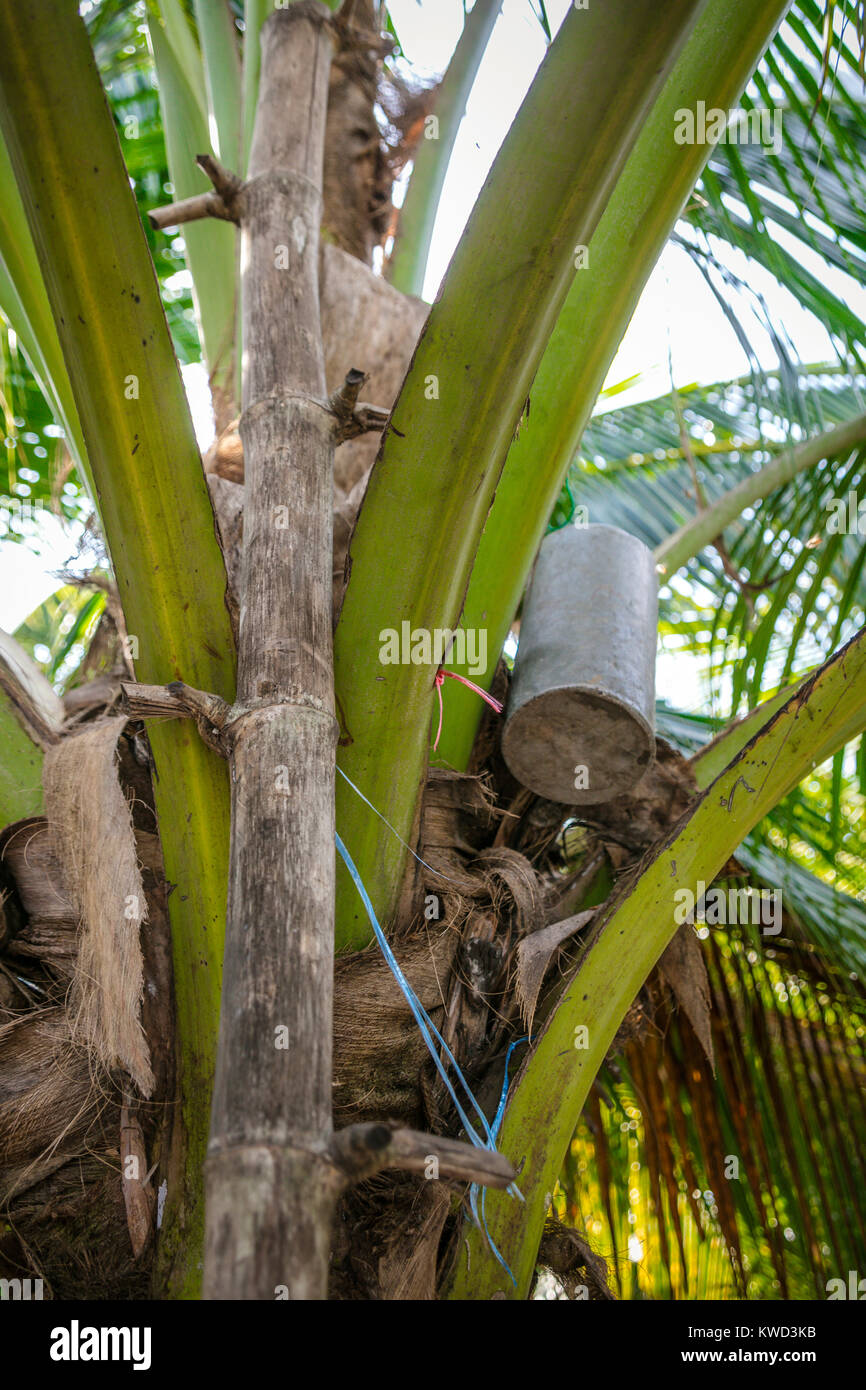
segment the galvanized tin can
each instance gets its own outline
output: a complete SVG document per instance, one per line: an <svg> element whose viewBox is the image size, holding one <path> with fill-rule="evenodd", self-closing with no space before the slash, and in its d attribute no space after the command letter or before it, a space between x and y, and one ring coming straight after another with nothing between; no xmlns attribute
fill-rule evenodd
<svg viewBox="0 0 866 1390"><path fill-rule="evenodd" d="M657 576L652 552L636 537L607 524L567 528L548 534L540 548L523 612L518 650L502 739L502 752L512 773L524 786L552 800L575 805L601 803L633 790L654 759L655 665L658 615Z"/></svg>

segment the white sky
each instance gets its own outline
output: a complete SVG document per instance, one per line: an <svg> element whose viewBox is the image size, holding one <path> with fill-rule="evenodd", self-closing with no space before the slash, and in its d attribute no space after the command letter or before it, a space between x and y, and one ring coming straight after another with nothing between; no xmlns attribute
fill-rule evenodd
<svg viewBox="0 0 866 1390"><path fill-rule="evenodd" d="M670 386L668 351L670 347L677 386L720 380L744 374L750 368L746 356L698 270L682 249L668 245L650 279L609 373L608 386L642 372L640 384L615 399L616 406L666 393ZM505 0L469 101L444 187L425 284L425 297L433 298L491 164L545 52L544 35L529 0ZM408 60L431 73L443 71L462 28L462 0L391 0L390 9ZM784 321L804 362L824 361L835 354L823 326L787 293L779 289L768 273L725 251L725 263L763 293L773 314ZM854 309L866 318L866 290L815 257L807 258L797 242L797 253L812 271L817 268L828 287L845 296ZM755 322L748 327L755 352L769 366L777 363L766 331ZM569 8L568 0L550 0L546 7L552 28L555 32Z"/></svg>
<svg viewBox="0 0 866 1390"><path fill-rule="evenodd" d="M682 250L668 245L649 282L609 373L608 385L641 373L640 381L611 404L660 395L669 389L668 353L678 386L739 376L749 369L742 349L701 276ZM457 140L438 215L425 288L426 298L434 296L491 163L545 53L544 35L529 0L506 0L480 69ZM43 557L35 558L18 545L0 544L0 624L10 631L57 586L48 572L66 562L71 547L56 525L49 527ZM391 0L390 9L408 60L432 76L445 69L462 28L463 0ZM802 361L819 361L833 355L824 328L775 285L768 275L750 266L746 277L764 294L771 312L784 321ZM184 373L201 444L208 443L212 427L203 370L189 367ZM696 679L683 688L684 664L678 660L675 677L668 658L660 661L659 688L681 707L699 702L700 692ZM821 264L821 276L866 318L866 290ZM749 333L759 358L768 366L776 365L768 337L755 321ZM568 0L548 0L548 16L555 32L568 9ZM743 274L747 262L725 254L732 269Z"/></svg>

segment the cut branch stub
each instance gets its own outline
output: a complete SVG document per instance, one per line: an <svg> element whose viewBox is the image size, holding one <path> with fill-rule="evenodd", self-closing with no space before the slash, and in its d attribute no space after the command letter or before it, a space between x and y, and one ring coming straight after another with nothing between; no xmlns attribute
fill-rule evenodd
<svg viewBox="0 0 866 1390"><path fill-rule="evenodd" d="M232 210L238 195L244 183L239 176L228 170L210 153L204 153L196 156L196 162L212 183L215 191L228 209Z"/></svg>
<svg viewBox="0 0 866 1390"><path fill-rule="evenodd" d="M217 193L209 191L148 212L148 220L152 228L160 230L209 217L231 221L236 220Z"/></svg>
<svg viewBox="0 0 866 1390"><path fill-rule="evenodd" d="M147 216L153 229L160 229L210 217L237 223L240 219L239 196L243 188L243 181L235 174L227 170L211 154L201 154L196 157L196 162L214 185L214 191L199 194L151 211Z"/></svg>
<svg viewBox="0 0 866 1390"><path fill-rule="evenodd" d="M193 717L204 742L224 757L226 751L220 735L230 715L231 707L222 698L207 692L201 692L177 680L164 687L131 682L121 682L123 709L130 717L139 719Z"/></svg>
<svg viewBox="0 0 866 1390"><path fill-rule="evenodd" d="M358 402L359 391L369 378L364 372L353 368L346 375L343 385L330 397L329 407L336 420L336 444L340 443L370 431L383 430L389 418L391 412L382 408Z"/></svg>
<svg viewBox="0 0 866 1390"><path fill-rule="evenodd" d="M369 1123L351 1126L339 1131L331 1140L330 1153L333 1161L345 1176L347 1184L361 1181L389 1168L394 1168L419 1174L431 1180L446 1179L506 1189L516 1176L513 1166L504 1155L455 1140L386 1124Z"/></svg>

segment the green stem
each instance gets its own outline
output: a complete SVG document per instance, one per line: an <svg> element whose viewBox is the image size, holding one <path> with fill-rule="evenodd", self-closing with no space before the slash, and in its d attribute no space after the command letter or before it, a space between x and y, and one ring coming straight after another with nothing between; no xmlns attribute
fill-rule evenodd
<svg viewBox="0 0 866 1390"><path fill-rule="evenodd" d="M274 7L274 0L244 0L244 30L242 78L241 168L238 172L245 177L247 170L257 104L261 63L260 38L262 25Z"/></svg>
<svg viewBox="0 0 866 1390"><path fill-rule="evenodd" d="M182 75L194 100L200 117L207 120L207 105L204 72L201 57L192 30L179 0L151 0L151 4L159 14L166 36L166 40L172 51L179 71Z"/></svg>
<svg viewBox="0 0 866 1390"><path fill-rule="evenodd" d="M218 147L216 153L224 166L234 171L239 170L241 153L241 67L235 26L227 0L193 0L204 66L209 117L215 127Z"/></svg>
<svg viewBox="0 0 866 1390"><path fill-rule="evenodd" d="M809 772L814 760L816 729L828 754L845 744L854 728L866 727L866 628L810 677L692 804L645 864L638 880L624 885L614 896L597 924L576 968L516 1080L505 1115L499 1147L517 1167L525 1206L498 1193L488 1193L486 1207L490 1235L515 1275L514 1289L482 1237L473 1227L466 1230L447 1291L449 1298L525 1298L529 1292L547 1206L591 1085L635 996L677 929L675 892L711 882L751 829Z"/></svg>
<svg viewBox="0 0 866 1390"><path fill-rule="evenodd" d="M86 485L92 490L82 432L57 332L52 315L39 262L5 143L0 138L0 307L17 336L32 371L52 409L56 423L64 429L67 446Z"/></svg>
<svg viewBox="0 0 866 1390"><path fill-rule="evenodd" d="M62 702L35 663L11 636L0 629L0 797L0 828L22 818L41 814L43 801L41 775L45 750L57 741L64 716Z"/></svg>
<svg viewBox="0 0 866 1390"><path fill-rule="evenodd" d="M767 698L752 710L725 729L689 760L699 788L704 789L759 732L771 716L803 689L812 677L812 672ZM823 730L817 730L812 753L811 767L816 768L830 758L838 748L844 746L858 735L862 728L859 713L855 712L847 723L826 736Z"/></svg>
<svg viewBox="0 0 866 1390"><path fill-rule="evenodd" d="M661 575L669 576L721 535L725 528L737 519L745 509L824 460L846 457L866 440L866 415L861 415L824 433L781 452L755 473L748 476L681 527L656 548L655 556Z"/></svg>
<svg viewBox="0 0 866 1390"><path fill-rule="evenodd" d="M4 692L0 691L0 745L2 752L0 759L0 825L5 826L20 819L41 814L42 808L42 794L41 775L44 754L37 744L32 741L20 723L16 710Z"/></svg>
<svg viewBox="0 0 866 1390"><path fill-rule="evenodd" d="M193 281L193 291L202 352L208 369L218 427L223 428L235 411L234 333L236 300L236 234L233 225L209 218L183 225L187 262ZM191 87L160 19L149 19L149 32L157 77L167 156L176 201L211 189L210 183L195 161L197 154L212 150L207 120L201 109L200 96ZM205 80L199 62L202 87Z"/></svg>
<svg viewBox="0 0 866 1390"><path fill-rule="evenodd" d="M159 685L178 679L231 700L234 690L234 651L225 600L225 574L189 411L164 315L154 270L84 25L67 0L41 0L39 42L17 0L0 0L0 118L45 283L79 414L128 630L138 643L138 679ZM201 742L193 726L181 721L151 728L155 797L167 878L175 965L178 1058L182 1096L180 1115L186 1144L182 1172L170 1183L163 1229L163 1258L172 1261L170 1288L192 1292L197 1285L202 1227L201 1180L218 1021L229 818L228 780L224 763Z"/></svg>
<svg viewBox="0 0 866 1390"><path fill-rule="evenodd" d="M675 113L703 99L708 107L728 108L736 101L786 9L788 0L708 0L636 143L602 219L588 246L588 263L575 279L532 386L530 414L511 448L475 562L463 612L464 626L487 630L488 665L476 682L488 688L544 531L604 379L647 280L710 152L708 146L675 144ZM449 681L443 737L440 745L441 763L459 769L466 768L478 727L481 709L477 698Z"/></svg>
<svg viewBox="0 0 866 1390"><path fill-rule="evenodd" d="M438 91L435 108L436 127L427 126L417 148L410 181L400 215L399 228L389 267L389 277L396 288L408 294L421 295L431 241L442 190L454 145L474 81L502 6L502 0L476 0Z"/></svg>

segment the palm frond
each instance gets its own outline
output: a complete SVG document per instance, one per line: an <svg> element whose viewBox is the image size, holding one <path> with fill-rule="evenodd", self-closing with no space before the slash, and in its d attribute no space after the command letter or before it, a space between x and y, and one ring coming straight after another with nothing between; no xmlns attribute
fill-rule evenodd
<svg viewBox="0 0 866 1390"><path fill-rule="evenodd" d="M815 0L798 0L763 59L741 103L742 116L730 123L725 139L715 147L705 174L679 228L679 239L723 295L730 299L736 287L728 278L718 252L723 244L765 269L823 324L843 360L849 355L859 363L864 343L864 324L845 300L844 283L861 283L866 242L866 137L859 55L841 7L819 5ZM839 273L832 289L827 268Z"/></svg>
<svg viewBox="0 0 866 1390"><path fill-rule="evenodd" d="M716 708L730 716L790 679L791 673L819 663L860 625L866 603L864 538L856 530L836 531L829 525L840 500L858 496L864 485L864 450L854 446L800 474L746 510L724 533L724 551L706 548L661 588L661 633L669 649L702 659ZM656 550L679 529L768 464L781 447L802 441L805 430L827 430L863 411L866 376L851 375L828 368L799 371L795 400L781 372L677 391L688 444L685 450L671 396L611 410L595 418L584 435L581 456L571 471L570 488L576 500L587 507L590 521L623 526Z"/></svg>
<svg viewBox="0 0 866 1390"><path fill-rule="evenodd" d="M663 1033L629 1043L622 1056L609 1060L578 1128L555 1200L561 1215L586 1231L595 1248L610 1260L621 1296L643 1298L827 1298L827 1281L856 1267L864 1238L864 1203L857 1183L866 1152L866 1108L863 1103L865 995L848 981L828 978L807 943L782 939L771 945L739 929L712 932L704 950L713 1000L714 1075L685 1016L675 1015Z"/></svg>

